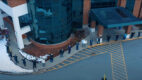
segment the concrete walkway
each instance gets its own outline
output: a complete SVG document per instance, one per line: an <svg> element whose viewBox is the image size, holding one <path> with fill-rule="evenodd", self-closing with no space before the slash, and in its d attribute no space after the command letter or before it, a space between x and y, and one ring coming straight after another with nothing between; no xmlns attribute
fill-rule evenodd
<svg viewBox="0 0 142 80"><path fill-rule="evenodd" d="M9 56L6 50L6 46L7 42L5 38L2 40L0 40L0 57L1 55L0 62L0 71L14 73L30 73L34 71L32 70L27 70L20 67L13 63L9 57Z"/></svg>

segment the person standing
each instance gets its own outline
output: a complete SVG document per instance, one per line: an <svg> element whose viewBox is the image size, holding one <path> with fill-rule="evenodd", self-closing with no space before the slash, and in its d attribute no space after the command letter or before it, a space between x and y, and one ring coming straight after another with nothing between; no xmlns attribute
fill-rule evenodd
<svg viewBox="0 0 142 80"><path fill-rule="evenodd" d="M36 67L36 60L34 60L33 63L33 69L37 68Z"/></svg>
<svg viewBox="0 0 142 80"><path fill-rule="evenodd" d="M23 60L22 58L23 65L26 66L26 58L24 58Z"/></svg>
<svg viewBox="0 0 142 80"><path fill-rule="evenodd" d="M7 45L6 43L6 49L8 53L10 52L9 47L8 43Z"/></svg>
<svg viewBox="0 0 142 80"><path fill-rule="evenodd" d="M77 42L76 45L76 50L79 50L79 42Z"/></svg>
<svg viewBox="0 0 142 80"><path fill-rule="evenodd" d="M12 52L9 52L9 56L12 61Z"/></svg>
<svg viewBox="0 0 142 80"><path fill-rule="evenodd" d="M90 46L94 45L93 44L93 40L90 40Z"/></svg>
<svg viewBox="0 0 142 80"><path fill-rule="evenodd" d="M68 48L68 52L70 55L71 51L71 45L69 45Z"/></svg>
<svg viewBox="0 0 142 80"><path fill-rule="evenodd" d="M119 35L116 35L115 41L118 41L119 37Z"/></svg>
<svg viewBox="0 0 142 80"><path fill-rule="evenodd" d="M46 66L45 61L46 60L42 60L42 66L45 67Z"/></svg>
<svg viewBox="0 0 142 80"><path fill-rule="evenodd" d="M8 39L9 36L8 35L9 31L8 33L8 29L6 29L5 32L6 39Z"/></svg>
<svg viewBox="0 0 142 80"><path fill-rule="evenodd" d="M60 52L60 57L63 57L64 51L64 49L61 49Z"/></svg>
<svg viewBox="0 0 142 80"><path fill-rule="evenodd" d="M87 44L87 40L83 39L84 40L81 40L82 47L85 48L86 48Z"/></svg>
<svg viewBox="0 0 142 80"><path fill-rule="evenodd" d="M100 44L100 40L101 42L100 37L99 39L98 37L97 44Z"/></svg>
<svg viewBox="0 0 142 80"><path fill-rule="evenodd" d="M141 35L141 32L138 32L138 37L142 36Z"/></svg>
<svg viewBox="0 0 142 80"><path fill-rule="evenodd" d="M50 62L53 62L54 55L52 54L50 54Z"/></svg>
<svg viewBox="0 0 142 80"><path fill-rule="evenodd" d="M135 34L135 32L132 32L130 38L133 38Z"/></svg>
<svg viewBox="0 0 142 80"><path fill-rule="evenodd" d="M111 36L109 35L107 35L107 41L109 42L111 38Z"/></svg>
<svg viewBox="0 0 142 80"><path fill-rule="evenodd" d="M123 37L123 40L127 39L126 38L126 33Z"/></svg>
<svg viewBox="0 0 142 80"><path fill-rule="evenodd" d="M14 56L13 56L16 63L17 65L19 63L18 58L16 55Z"/></svg>

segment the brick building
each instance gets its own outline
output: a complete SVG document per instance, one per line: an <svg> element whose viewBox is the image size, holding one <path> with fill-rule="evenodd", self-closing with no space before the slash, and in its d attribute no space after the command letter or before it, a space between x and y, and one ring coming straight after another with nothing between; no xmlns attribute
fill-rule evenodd
<svg viewBox="0 0 142 80"><path fill-rule="evenodd" d="M61 0L57 1L51 0L39 0L41 1L35 0L0 0L0 27L2 28L6 27L4 25L4 19L9 19L10 23L13 25L17 42L19 49L23 49L25 48L24 43L24 38L31 38L33 43L38 46L38 47L48 49L44 47L58 47L56 46L63 47L69 45L71 39L72 29L74 29L74 27L78 29L82 28L82 26L88 24L89 20L89 14L91 9L101 8L110 7L116 7L120 6L125 8L129 10L134 16L138 18L142 18L142 0ZM93 21L91 23L91 31L95 31L95 27L96 23L97 22ZM131 28L131 26L128 26L127 29L126 34L130 34ZM104 27L100 27L100 31L99 33L101 36L103 28Z"/></svg>

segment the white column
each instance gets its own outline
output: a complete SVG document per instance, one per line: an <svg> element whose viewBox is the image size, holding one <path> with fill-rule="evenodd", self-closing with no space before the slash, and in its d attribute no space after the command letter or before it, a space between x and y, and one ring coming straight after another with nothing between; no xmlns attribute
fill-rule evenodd
<svg viewBox="0 0 142 80"><path fill-rule="evenodd" d="M2 12L0 9L0 28L4 28L4 24Z"/></svg>
<svg viewBox="0 0 142 80"><path fill-rule="evenodd" d="M132 28L133 25L129 25L126 29L124 37L126 38L124 39L129 39L130 37L131 32Z"/></svg>
<svg viewBox="0 0 142 80"><path fill-rule="evenodd" d="M24 47L24 45L21 31L20 26L19 20L18 17L14 16L11 18L13 19L13 23L16 37L17 41L17 42L19 49L23 49Z"/></svg>
<svg viewBox="0 0 142 80"><path fill-rule="evenodd" d="M96 21L91 21L91 25L90 30L93 34L95 31L96 25Z"/></svg>

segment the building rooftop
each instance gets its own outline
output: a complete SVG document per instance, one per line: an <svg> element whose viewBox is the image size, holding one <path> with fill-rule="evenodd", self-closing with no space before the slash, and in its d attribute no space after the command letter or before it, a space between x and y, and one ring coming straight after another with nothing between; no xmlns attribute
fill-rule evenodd
<svg viewBox="0 0 142 80"><path fill-rule="evenodd" d="M123 26L133 25L142 24L142 20L138 18L137 18L131 13L126 9L121 7L111 7L107 8L99 8L90 10L92 11L93 18L97 21L100 22L98 23L104 26L104 27L109 28Z"/></svg>
<svg viewBox="0 0 142 80"><path fill-rule="evenodd" d="M7 0L7 2L10 7L14 7L18 6L27 2L26 0Z"/></svg>

